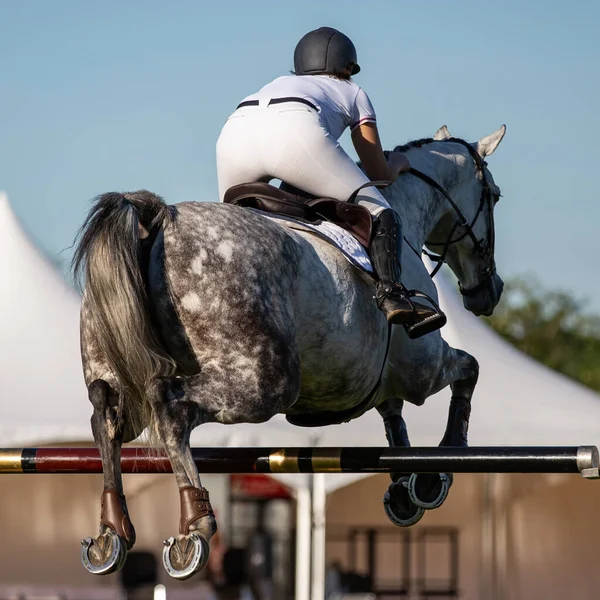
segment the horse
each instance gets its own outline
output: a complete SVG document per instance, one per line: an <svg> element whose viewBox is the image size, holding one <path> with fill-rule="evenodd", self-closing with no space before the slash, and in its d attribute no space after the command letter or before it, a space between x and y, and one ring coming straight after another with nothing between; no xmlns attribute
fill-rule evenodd
<svg viewBox="0 0 600 600"><path fill-rule="evenodd" d="M410 446L402 411L404 401L421 406L428 397L450 385L452 394L447 427L440 445L466 447L470 405L479 372L476 358L447 344L438 330L413 341L402 327L390 326L375 305L373 276L351 264L335 246L309 231L297 230L263 212L215 202L185 202L170 206L154 193L143 190L130 193L108 193L97 197L79 233L73 265L76 278L86 274L81 310L81 354L92 410L91 427L102 458L104 481L99 536L83 540L82 561L90 573L104 574L119 570L135 541L135 531L128 513L120 469L120 447L148 430L152 444L161 444L170 460L180 493L181 511L178 536L165 541L163 563L170 576L183 580L205 567L216 520L190 451L190 432L202 423L261 423L282 412L295 425L318 425L348 421L373 408L381 413L389 446ZM419 253L423 247L449 266L458 278L465 308L476 315L491 315L502 294L503 282L495 270L493 209L501 194L484 160L496 150L505 133L505 126L474 143L452 137L445 125L432 137L394 148L406 154L413 169L383 190L386 198L404 222L403 280L408 288L420 289L437 302L437 291ZM384 500L386 513L397 525L408 526L445 500L451 480L450 474L426 475L394 473Z"/></svg>

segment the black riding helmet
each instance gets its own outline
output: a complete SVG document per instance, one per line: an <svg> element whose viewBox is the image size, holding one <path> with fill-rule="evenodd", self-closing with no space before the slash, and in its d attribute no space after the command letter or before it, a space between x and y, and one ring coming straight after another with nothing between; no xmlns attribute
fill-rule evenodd
<svg viewBox="0 0 600 600"><path fill-rule="evenodd" d="M360 70L357 60L356 48L351 40L341 32L331 27L322 27L306 34L297 44L294 54L294 66L296 75L329 74L341 71L353 62L352 75L357 74Z"/></svg>

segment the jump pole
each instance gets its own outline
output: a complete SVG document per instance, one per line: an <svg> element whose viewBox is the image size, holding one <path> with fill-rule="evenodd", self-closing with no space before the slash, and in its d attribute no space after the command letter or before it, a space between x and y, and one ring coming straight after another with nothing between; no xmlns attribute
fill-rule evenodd
<svg viewBox="0 0 600 600"><path fill-rule="evenodd" d="M300 447L280 448L232 447L192 448L192 454L200 473L384 473L388 472L425 473L578 473L587 478L599 478L599 455L597 446L545 447L497 447L460 448L436 447L391 448L387 447ZM99 451L94 448L42 448L0 449L0 474L24 474L42 473L87 474L103 472ZM164 453L143 448L127 447L122 449L121 464L123 473L172 473L171 464Z"/></svg>

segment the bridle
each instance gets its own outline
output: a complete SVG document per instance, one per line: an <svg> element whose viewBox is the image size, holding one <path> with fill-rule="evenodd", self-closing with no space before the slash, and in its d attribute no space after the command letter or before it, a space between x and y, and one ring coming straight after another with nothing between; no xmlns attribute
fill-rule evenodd
<svg viewBox="0 0 600 600"><path fill-rule="evenodd" d="M425 182L441 193L451 206L458 217L450 231L448 238L445 242L425 241L426 246L443 246L442 250L438 255L425 250L421 251L437 264L431 274L432 279L435 276L445 261L450 246L468 237L473 241L473 253L478 253L485 266L481 272L485 277L483 281L473 288L465 289L458 283L462 295L467 296L475 295L486 285L488 280L496 274L496 269L494 257L495 243L493 208L498 201L500 196L493 192L486 177L485 168L488 164L479 154L472 145L460 138L448 138L440 141L459 143L466 148L473 159L482 179L482 187L479 206L473 220L469 223L457 204L444 189L441 185L427 175L411 167L409 173ZM473 228L486 207L488 208L487 239L477 239ZM462 226L465 231L454 238L455 233Z"/></svg>

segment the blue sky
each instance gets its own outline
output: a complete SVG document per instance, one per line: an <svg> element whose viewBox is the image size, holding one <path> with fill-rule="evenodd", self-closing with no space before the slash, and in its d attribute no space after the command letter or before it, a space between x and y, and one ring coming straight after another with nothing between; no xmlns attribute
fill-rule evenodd
<svg viewBox="0 0 600 600"><path fill-rule="evenodd" d="M467 0L373 1L231 1L221 2L140 0L91 2L76 0L0 1L0 188L7 191L14 209L38 244L52 256L69 247L93 196L107 191L149 188L172 202L216 199L215 143L223 122L240 99L291 68L294 45L306 31L322 25L336 26L355 40L362 70L355 80L367 90L375 106L385 148L431 134L445 123L454 134L474 141L507 123L507 135L489 164L504 196L497 210L497 261L501 275L534 274L545 287L571 290L590 301L590 309L600 313L600 279L598 275L600 208L597 157L599 127L600 57L597 25L600 20L600 3L586 0L574 4L549 0L488 2ZM68 249L60 255L65 262L72 253Z"/></svg>

